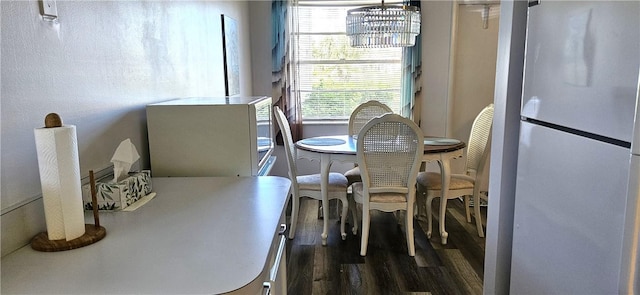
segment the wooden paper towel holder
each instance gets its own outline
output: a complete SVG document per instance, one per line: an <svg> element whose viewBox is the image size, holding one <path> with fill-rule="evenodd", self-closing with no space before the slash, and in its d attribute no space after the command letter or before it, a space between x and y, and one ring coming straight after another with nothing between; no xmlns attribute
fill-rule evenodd
<svg viewBox="0 0 640 295"><path fill-rule="evenodd" d="M81 236L75 239L68 241L64 239L56 240L49 240L47 232L41 232L32 239L31 244L32 249L39 251L48 252L64 251L83 247L95 243L103 239L106 235L106 229L100 225L98 213L98 208L94 175L93 170L89 171L90 177L93 212L95 224L85 224L85 233ZM45 128L62 127L62 121L58 115L54 113L50 113L45 118Z"/></svg>
<svg viewBox="0 0 640 295"><path fill-rule="evenodd" d="M33 238L31 242L31 246L34 250L46 252L55 252L75 249L89 245L99 241L106 236L106 231L104 227L91 224L85 224L85 234L78 238L68 241L64 239L56 240L49 240L47 232L40 233Z"/></svg>

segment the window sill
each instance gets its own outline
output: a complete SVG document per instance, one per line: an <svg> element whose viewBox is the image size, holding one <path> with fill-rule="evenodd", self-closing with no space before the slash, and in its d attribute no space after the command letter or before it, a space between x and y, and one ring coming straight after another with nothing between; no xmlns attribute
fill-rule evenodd
<svg viewBox="0 0 640 295"><path fill-rule="evenodd" d="M316 125L348 125L348 120L306 120L302 122L302 125L307 125L311 126Z"/></svg>

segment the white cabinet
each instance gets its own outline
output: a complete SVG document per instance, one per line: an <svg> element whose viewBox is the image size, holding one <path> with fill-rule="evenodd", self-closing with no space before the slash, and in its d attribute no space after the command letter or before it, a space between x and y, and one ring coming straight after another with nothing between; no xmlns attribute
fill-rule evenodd
<svg viewBox="0 0 640 295"><path fill-rule="evenodd" d="M178 99L147 105L147 123L152 177L180 176L243 176L266 175L274 159L270 156L273 150L271 109L272 97L199 97Z"/></svg>

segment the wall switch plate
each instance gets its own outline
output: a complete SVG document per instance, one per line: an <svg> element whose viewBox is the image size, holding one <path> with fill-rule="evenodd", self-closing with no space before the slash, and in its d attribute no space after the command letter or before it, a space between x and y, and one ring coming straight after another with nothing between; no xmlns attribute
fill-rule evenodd
<svg viewBox="0 0 640 295"><path fill-rule="evenodd" d="M55 0L42 0L43 16L45 20L53 21L53 20L57 19L58 16L56 2Z"/></svg>

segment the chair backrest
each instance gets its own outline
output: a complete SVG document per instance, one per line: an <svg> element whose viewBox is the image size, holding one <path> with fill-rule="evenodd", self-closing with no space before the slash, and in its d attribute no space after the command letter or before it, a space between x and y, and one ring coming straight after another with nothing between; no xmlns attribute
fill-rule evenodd
<svg viewBox="0 0 640 295"><path fill-rule="evenodd" d="M414 193L417 175L421 164L424 150L424 142L422 130L412 121L397 114L387 114L370 120L362 129L357 140L357 156L365 189L371 194L384 192L405 193Z"/></svg>
<svg viewBox="0 0 640 295"><path fill-rule="evenodd" d="M494 108L494 104L489 104L477 115L473 123L470 134L467 147L465 169L468 174L473 173L477 173L480 169L488 153L487 145L488 146L492 127Z"/></svg>
<svg viewBox="0 0 640 295"><path fill-rule="evenodd" d="M390 107L385 104L375 100L370 100L356 107L350 116L348 129L351 136L357 136L360 131L369 120L387 113L391 113L393 112Z"/></svg>
<svg viewBox="0 0 640 295"><path fill-rule="evenodd" d="M274 115L281 131L284 144L286 159L287 157L288 171L289 177L293 185L297 186L296 178L298 174L295 160L296 158L296 150L293 141L290 126L288 121L284 113L278 106L274 106Z"/></svg>

